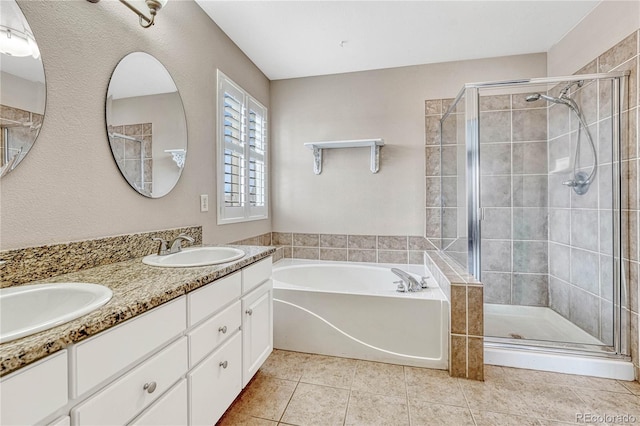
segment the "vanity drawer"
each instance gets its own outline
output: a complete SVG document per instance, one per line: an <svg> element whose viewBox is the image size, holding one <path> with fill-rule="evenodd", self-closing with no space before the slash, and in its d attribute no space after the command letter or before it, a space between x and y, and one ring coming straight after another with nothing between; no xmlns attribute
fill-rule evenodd
<svg viewBox="0 0 640 426"><path fill-rule="evenodd" d="M272 271L272 257L269 257L242 269L242 292L244 295L271 277Z"/></svg>
<svg viewBox="0 0 640 426"><path fill-rule="evenodd" d="M175 383L188 370L187 361L188 352L187 343L187 338L183 337L179 340L128 373L87 400L71 410L71 417L74 425L120 425L124 424L157 399Z"/></svg>
<svg viewBox="0 0 640 426"><path fill-rule="evenodd" d="M192 367L238 330L241 324L241 303L239 300L199 326L189 333L190 353L190 366Z"/></svg>
<svg viewBox="0 0 640 426"><path fill-rule="evenodd" d="M173 388L160 398L140 416L129 425L144 426L188 425L188 405L187 386L186 379L182 379Z"/></svg>
<svg viewBox="0 0 640 426"><path fill-rule="evenodd" d="M188 378L190 394L190 413L191 425L195 426L206 425L214 425L231 404L242 389L242 344L241 333L236 333L236 335L223 344L220 349L212 354L190 373Z"/></svg>
<svg viewBox="0 0 640 426"><path fill-rule="evenodd" d="M213 282L204 287L192 292L187 295L189 307L189 326L196 324L213 313L240 297L241 291L241 271Z"/></svg>
<svg viewBox="0 0 640 426"><path fill-rule="evenodd" d="M68 386L67 351L63 350L30 366L25 367L10 375L0 380L0 425L27 425L39 423L46 417L52 414L67 403Z"/></svg>
<svg viewBox="0 0 640 426"><path fill-rule="evenodd" d="M71 353L74 358L76 369L71 381L73 388L73 398L81 395L183 332L186 327L186 297L181 297L122 324L97 335L72 347Z"/></svg>

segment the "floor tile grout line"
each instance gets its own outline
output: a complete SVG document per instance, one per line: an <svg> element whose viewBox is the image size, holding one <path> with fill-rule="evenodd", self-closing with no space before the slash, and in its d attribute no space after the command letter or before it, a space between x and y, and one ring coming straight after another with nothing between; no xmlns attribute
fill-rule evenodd
<svg viewBox="0 0 640 426"><path fill-rule="evenodd" d="M283 411L279 418L277 422L279 423L283 421L282 420L286 412L286 411L290 404L293 397L294 396L300 382L298 381L296 384L292 393L288 400L284 410Z"/></svg>

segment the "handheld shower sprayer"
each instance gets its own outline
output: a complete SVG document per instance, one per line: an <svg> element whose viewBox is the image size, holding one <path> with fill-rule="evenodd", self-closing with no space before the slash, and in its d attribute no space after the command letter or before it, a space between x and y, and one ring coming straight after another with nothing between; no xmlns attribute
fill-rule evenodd
<svg viewBox="0 0 640 426"><path fill-rule="evenodd" d="M578 118L579 124L577 132L577 141L573 164L573 178L569 180L562 182L563 185L570 187L579 195L584 195L588 190L596 174L598 165L595 145L584 118L577 104L568 94L570 90L573 86L582 87L585 80L579 80L577 81L568 83L561 91L559 97L551 96L539 93L530 94L524 99L528 102L534 102L542 99L548 102L567 106ZM580 139L582 128L586 134L593 156L593 163L589 175L584 171L578 171L579 166L580 148Z"/></svg>

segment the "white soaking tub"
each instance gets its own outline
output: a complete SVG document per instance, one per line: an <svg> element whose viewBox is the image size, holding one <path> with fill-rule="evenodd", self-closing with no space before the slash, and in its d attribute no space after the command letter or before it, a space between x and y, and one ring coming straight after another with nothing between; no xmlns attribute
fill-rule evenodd
<svg viewBox="0 0 640 426"><path fill-rule="evenodd" d="M285 259L275 264L272 275L274 290L274 347L280 349L440 369L448 369L448 321L449 303L433 278L428 279L429 288L418 292L402 293L396 291L397 276L390 271L390 267L396 267L412 273L419 281L421 276L430 276L423 266L389 265Z"/></svg>

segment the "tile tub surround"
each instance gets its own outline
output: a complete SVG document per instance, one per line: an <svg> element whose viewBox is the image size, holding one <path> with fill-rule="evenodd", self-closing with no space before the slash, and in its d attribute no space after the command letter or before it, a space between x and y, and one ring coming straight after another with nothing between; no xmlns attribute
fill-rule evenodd
<svg viewBox="0 0 640 426"><path fill-rule="evenodd" d="M292 233L288 232L272 232L271 237L272 245L277 246L282 253L281 257L315 260L343 261L377 263L412 264L424 264L424 250L433 249L433 245L424 238L419 236L388 236L366 235L328 234ZM277 254L274 261L280 258Z"/></svg>
<svg viewBox="0 0 640 426"><path fill-rule="evenodd" d="M139 124L132 124L108 126L109 141L116 163L128 182L136 188L140 188L145 195L151 195L153 190L153 165L152 150L153 142L152 123L141 123ZM116 136L110 136L113 133L132 137L144 142L133 141ZM144 159L141 164L141 153L144 148Z"/></svg>
<svg viewBox="0 0 640 426"><path fill-rule="evenodd" d="M105 305L89 314L67 323L42 332L6 343L0 344L0 377L5 375L39 359L65 348L70 344L78 342L196 289L273 254L276 248L270 247L244 246L233 246L243 250L247 254L243 259L224 264L190 268L162 268L145 265L137 258L74 272L38 282L39 283L72 282L88 282L105 285L113 291L112 299Z"/></svg>
<svg viewBox="0 0 640 426"><path fill-rule="evenodd" d="M241 424L262 425L372 425L376 424L403 425L554 425L579 423L576 416L580 414L605 415L628 414L640 419L640 387L637 383L487 365L484 383L451 377L442 371L294 352L275 350L219 422L219 426L233 426Z"/></svg>
<svg viewBox="0 0 640 426"><path fill-rule="evenodd" d="M97 239L10 250L0 251L0 266L0 288L27 283L81 270L128 260L157 252L158 243L151 240L152 236L171 240L181 233L185 233L195 239L194 245L202 245L202 226L196 226L171 229L107 237Z"/></svg>
<svg viewBox="0 0 640 426"><path fill-rule="evenodd" d="M484 380L484 348L483 285L467 273L447 255L435 250L427 250L424 261L450 302L449 322L450 326L449 351L449 372L452 377L458 377L481 381Z"/></svg>

